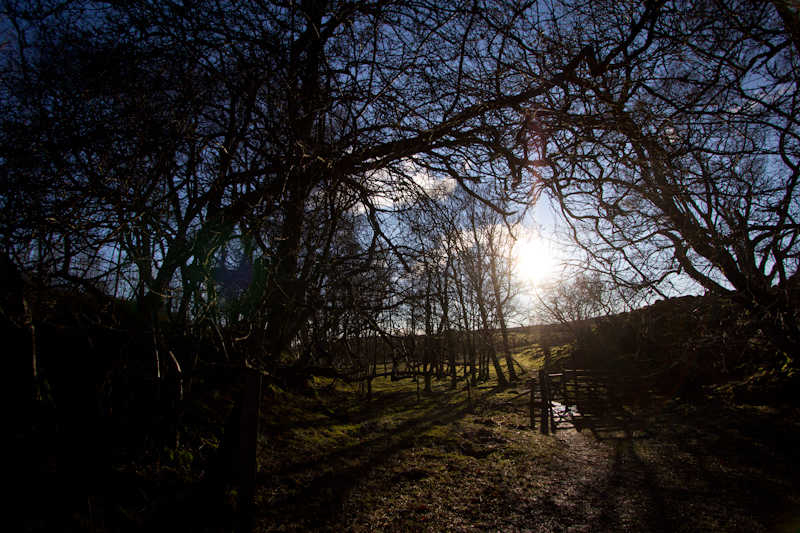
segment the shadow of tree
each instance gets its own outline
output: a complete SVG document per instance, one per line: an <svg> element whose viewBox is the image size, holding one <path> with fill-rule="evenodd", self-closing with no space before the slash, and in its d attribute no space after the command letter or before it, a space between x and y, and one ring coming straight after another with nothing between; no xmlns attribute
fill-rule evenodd
<svg viewBox="0 0 800 533"><path fill-rule="evenodd" d="M474 412L475 406L487 401L505 390L497 387L473 388L471 407L463 390L436 391L422 396L419 402L414 392L376 395L370 404L364 403L352 410L347 430L354 434L342 437L341 442L325 450L313 450L309 453L284 453L285 459L280 466L259 472L258 483L262 488L257 520L282 523L282 530L326 530L340 520L345 501L376 469L397 458L402 452L415 448L419 443L419 438L438 426L446 426L463 421ZM305 429L312 431L335 431L342 421L329 417L305 424ZM422 478L427 473L409 468L394 475ZM401 421L395 425L386 419L392 415L400 415ZM283 521L282 517L302 517L299 523L291 519ZM269 490L273 483L283 484L278 490ZM303 425L295 424L292 429L301 429ZM273 442L272 446L280 446L280 442ZM271 437L267 434L265 438L268 442Z"/></svg>

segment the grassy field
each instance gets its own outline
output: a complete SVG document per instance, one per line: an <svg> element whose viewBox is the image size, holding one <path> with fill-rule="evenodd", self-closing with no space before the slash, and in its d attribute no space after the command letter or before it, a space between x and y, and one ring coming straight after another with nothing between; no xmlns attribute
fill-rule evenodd
<svg viewBox="0 0 800 533"><path fill-rule="evenodd" d="M528 427L526 398L516 387L500 391L489 384L471 389L449 389L449 381L434 382L432 394L418 394L417 383L407 380L394 382L383 378L374 380L371 403L348 388L319 383L315 397L293 398L297 408L289 411L281 403L265 409L261 454L263 487L259 494L262 530L306 531L343 530L405 531L424 530L427 524L446 522L454 525L472 515L478 501L485 499L486 482L468 475L485 471L484 462L491 457L493 475L513 475L515 462L537 449L538 453L557 453L557 448ZM286 523L286 516L299 516L297 523ZM499 411L487 406L504 406Z"/></svg>
<svg viewBox="0 0 800 533"><path fill-rule="evenodd" d="M449 380L434 381L432 394L418 394L416 382L375 379L370 402L351 385L319 381L312 393L269 401L262 412L257 503L257 531L797 531L800 526L800 466L793 450L800 433L791 416L766 409L729 407L721 404L689 405L665 397L651 411L637 413L626 427L578 431L565 422L554 435L544 436L530 427L527 395L523 386L500 389L488 383L473 389L449 389Z"/></svg>

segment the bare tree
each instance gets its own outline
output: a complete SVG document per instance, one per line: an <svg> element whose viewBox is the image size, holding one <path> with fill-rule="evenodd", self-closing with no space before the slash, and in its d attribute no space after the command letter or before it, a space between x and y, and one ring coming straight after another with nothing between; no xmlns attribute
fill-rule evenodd
<svg viewBox="0 0 800 533"><path fill-rule="evenodd" d="M141 1L122 3L43 1L4 5L2 166L3 244L24 272L38 271L93 292L126 264L131 297L142 320L155 329L167 303L180 299L179 314L186 319L215 318L220 296L216 279L230 243L246 248L261 299L250 307L256 357L272 366L311 316L308 296L316 279L308 265L324 258L324 233L311 229L324 226L329 236L344 230L349 213L357 212L370 229L357 271L374 260L376 249L392 247L384 230L391 210L384 201L419 188L417 169L424 169L433 180L454 179L469 187L459 170L470 164L476 178L491 167L511 169L497 185L498 194L524 188L520 142L515 141L512 107L555 86L555 80L504 80L506 35L529 28L530 5L500 2L491 10L477 9L470 2L441 5L399 2L297 2L287 6L263 1L182 3ZM77 270L77 258L92 259L93 271ZM324 203L324 222L314 215Z"/></svg>
<svg viewBox="0 0 800 533"><path fill-rule="evenodd" d="M576 2L565 16L558 37L547 42L583 52L582 64L559 91L529 107L528 113L547 140L539 146L550 167L542 176L550 194L561 207L567 229L592 260L592 268L612 275L615 283L665 292L677 275L685 275L706 290L737 302L762 323L779 352L792 353L798 341L798 200L797 189L800 152L798 114L798 50L774 4L741 0L711 0L703 2L661 1L637 5L612 2Z"/></svg>

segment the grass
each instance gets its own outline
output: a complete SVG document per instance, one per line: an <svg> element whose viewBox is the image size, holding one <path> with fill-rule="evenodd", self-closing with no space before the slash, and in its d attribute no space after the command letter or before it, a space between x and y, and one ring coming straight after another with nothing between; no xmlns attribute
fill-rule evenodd
<svg viewBox="0 0 800 533"><path fill-rule="evenodd" d="M255 531L405 532L410 531L660 531L800 531L800 465L795 450L800 438L800 414L753 408L734 408L710 401L702 406L656 398L651 413L609 428L588 427L579 432L565 424L554 434L544 436L530 426L526 378L505 388L497 387L493 367L489 379L471 388L463 378L452 389L450 377L432 381L430 393L423 392L423 380L374 378L369 397L366 385L316 377L304 394L286 392L274 385L264 387L259 432ZM124 522L130 530L230 531L235 498L232 493L226 513L190 503L194 486L183 472L188 465L198 479L216 443L206 433L192 432L189 424L157 463L161 471L128 484L137 489L121 504L133 513L120 521L108 516L107 524ZM199 426L222 428L222 414L230 411L229 400L212 395L196 416ZM525 331L518 340L514 359L531 373L544 365L545 353L539 345L523 344ZM553 366L568 364L570 346L552 346L549 361ZM88 501L94 510L86 516L98 518L96 501ZM184 461L183 449L191 451L194 459Z"/></svg>
<svg viewBox="0 0 800 533"><path fill-rule="evenodd" d="M653 407L651 415L622 428L564 429L546 437L530 427L526 378L547 363L555 369L571 365L571 345L541 329L513 331L514 359L529 372L507 388L497 387L493 366L488 379L470 388L462 377L453 389L449 377L431 382L432 390L425 394L421 381L374 378L369 397L366 385L316 377L304 394L286 392L273 383L264 387L259 436L256 531L569 531L573 530L650 531L656 523L671 531L800 531L800 464L796 451L800 438L800 413L778 409L727 405L706 386L677 400L654 398L636 405L639 411ZM115 454L93 454L76 445L60 451L58 443L71 443L64 436L47 448L48 435L42 432L39 447L19 445L13 458L30 456L36 472L22 461L12 477L12 529L123 531L229 531L235 497L231 492L227 511L209 508L199 496L232 409L235 387L201 389L198 385L192 400L182 405L181 417L141 422L152 429L147 441L134 432L119 434L132 442ZM538 341L551 341L548 358ZM54 464L52 449L66 459ZM624 361L610 362L617 369L627 368Z"/></svg>
<svg viewBox="0 0 800 533"><path fill-rule="evenodd" d="M517 391L498 389L489 384L470 390L449 388L449 380L434 381L431 394L417 396L416 385L409 380L393 382L385 377L373 381L373 400L369 402L345 384L319 383L314 395L293 399L294 407L276 403L264 410L264 439L261 450L261 477L265 488L259 496L265 511L261 519L272 528L284 531L324 530L358 515L360 522L366 516L371 527L351 525L342 530L392 530L392 524L400 522L413 529L451 515L453 521L477 500L482 500L486 482L474 479L465 485L464 476L468 473L481 475L488 460L497 469L512 472L514 461L534 447L546 448L539 435L527 427L524 402L502 414L487 410L487 406L519 399ZM287 516L302 516L297 523L287 524L282 519Z"/></svg>
<svg viewBox="0 0 800 533"><path fill-rule="evenodd" d="M318 377L304 394L288 394L276 388L264 389L259 436L255 531L403 532L548 531L796 531L800 523L800 465L795 450L800 438L799 413L737 408L715 403L696 405L663 400L649 417L625 421L625 427L577 430L564 424L556 433L546 437L530 427L525 379L502 389L492 379L469 389L463 379L454 390L449 379L433 380L431 393L424 394L421 381L374 378L369 398L363 386ZM185 517L172 522L174 530L218 532L230 530L230 516L215 516L207 510L192 508L183 516L196 518L189 528ZM544 358L539 347L522 346L514 356L522 366L534 371ZM569 352L555 347L550 355Z"/></svg>
<svg viewBox="0 0 800 533"><path fill-rule="evenodd" d="M634 433L607 432L598 441L591 432L564 428L550 437L530 429L526 398L521 387L500 389L490 382L468 391L463 387L449 389L449 380L434 381L432 394L417 396L416 384L409 380L394 382L384 377L373 381L372 402L348 384L320 381L307 396L285 396L264 405L259 460L257 531L389 531L566 531L570 530L659 531L660 523L674 531L796 531L800 493L795 480L800 473L791 442L798 442L798 427L779 413L671 403Z"/></svg>

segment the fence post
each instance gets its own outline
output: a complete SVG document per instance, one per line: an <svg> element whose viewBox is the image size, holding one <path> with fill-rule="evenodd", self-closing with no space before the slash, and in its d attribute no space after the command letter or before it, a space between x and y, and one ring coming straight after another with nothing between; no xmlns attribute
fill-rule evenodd
<svg viewBox="0 0 800 533"><path fill-rule="evenodd" d="M578 369L573 370L574 392L574 403L577 409L578 404L581 400L580 394L581 390L579 382L578 373Z"/></svg>
<svg viewBox="0 0 800 533"><path fill-rule="evenodd" d="M530 402L529 406L530 418L530 423L531 429L535 429L536 407L536 378L531 377L529 381L530 387Z"/></svg>
<svg viewBox="0 0 800 533"><path fill-rule="evenodd" d="M237 496L236 505L236 533L247 533L252 532L255 506L255 488L257 464L257 444L261 391L262 376L260 371L253 369L246 369L243 378L243 386L241 424L241 435L239 443Z"/></svg>
<svg viewBox="0 0 800 533"><path fill-rule="evenodd" d="M541 396L541 419L540 423L541 425L540 429L542 434L547 435L549 434L549 429L550 423L549 423L551 404L550 406L549 387L547 371L544 369L539 369L539 384Z"/></svg>

